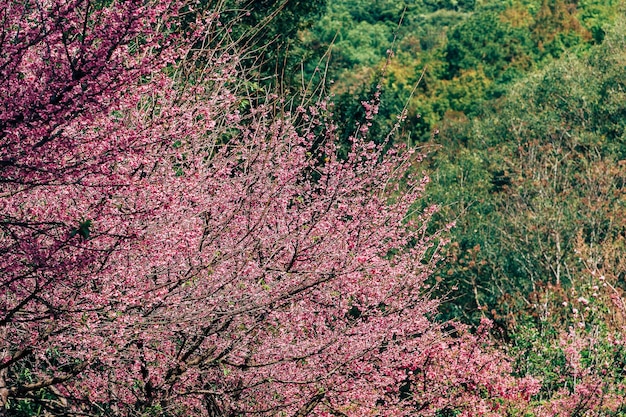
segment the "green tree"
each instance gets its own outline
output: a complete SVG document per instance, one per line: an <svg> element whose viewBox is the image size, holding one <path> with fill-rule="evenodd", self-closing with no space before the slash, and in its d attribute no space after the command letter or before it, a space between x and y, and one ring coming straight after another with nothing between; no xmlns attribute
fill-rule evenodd
<svg viewBox="0 0 626 417"><path fill-rule="evenodd" d="M448 78L458 77L463 71L481 68L489 78L496 79L509 68L520 68L527 70L531 68L535 52L534 47L528 32L520 28L515 28L509 23L501 19L498 10L485 10L473 15L452 30L449 34L445 54L448 65Z"/></svg>

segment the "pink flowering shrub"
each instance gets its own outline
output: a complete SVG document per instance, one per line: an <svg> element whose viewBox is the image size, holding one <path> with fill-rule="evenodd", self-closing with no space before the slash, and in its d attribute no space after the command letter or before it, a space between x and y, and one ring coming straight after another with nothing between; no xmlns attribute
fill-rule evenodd
<svg viewBox="0 0 626 417"><path fill-rule="evenodd" d="M513 378L511 359L495 345L493 338L489 334L491 323L484 319L475 334L471 334L465 326L455 325L450 329L454 337L441 337L428 346L419 357L408 368L404 387L406 395L420 415L440 415L447 412L463 416L495 416L504 415L510 410L530 408L530 399L539 392L540 382L532 377Z"/></svg>
<svg viewBox="0 0 626 417"><path fill-rule="evenodd" d="M522 371L515 358L491 340L487 321L474 334L460 324L434 322L437 306L425 282L440 258L441 236L426 231L433 208L419 214L411 212L428 179L415 173L421 156L401 147L375 143L368 138L369 124L378 112L378 95L365 104L365 125L356 127L349 150L339 158L331 106L318 99L291 106L277 96L247 97L236 51L220 42L217 33L225 27L214 10L195 10L192 3L163 0L98 2L53 0L0 2L0 140L0 407L12 413L72 415L265 416L492 416L527 413L558 415L601 409L618 410L616 389L608 396L600 373L591 364L589 342L577 329L562 337L559 345L565 381L547 394L534 368ZM581 294L578 304L591 304L593 299Z"/></svg>

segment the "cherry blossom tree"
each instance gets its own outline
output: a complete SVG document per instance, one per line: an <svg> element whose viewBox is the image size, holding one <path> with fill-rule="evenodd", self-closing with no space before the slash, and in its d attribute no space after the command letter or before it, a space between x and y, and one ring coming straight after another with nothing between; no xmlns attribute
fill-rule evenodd
<svg viewBox="0 0 626 417"><path fill-rule="evenodd" d="M496 413L497 404L483 397L484 389L506 398L526 398L537 389L530 380L519 386L513 384L502 358L475 336L451 336L431 320L438 304L429 298L425 282L437 260L442 238L425 230L432 210L419 214L410 211L428 179L415 173L420 156L407 149L374 144L367 137L368 125L356 126L348 156L339 159L330 106L320 99L293 104L269 94L261 100L247 98L236 54L213 35L224 27L211 9L194 10L192 4L164 0L109 2L57 1L1 2L0 111L0 406L12 411L32 407L63 415L204 415L208 416L275 415L295 416L432 415L443 409L462 410L466 415ZM364 104L369 121L377 112L377 100Z"/></svg>
<svg viewBox="0 0 626 417"><path fill-rule="evenodd" d="M65 321L70 315L92 310L79 295L87 295L97 282L94 272L104 267L110 254L133 238L133 227L125 221L116 200L127 192L139 165L148 160L141 157L156 142L145 131L133 130L129 120L140 110L144 95L157 86L139 82L143 78L155 76L176 57L170 53L175 39L170 29L181 6L173 2L148 3L137 1L115 3L106 8L103 2L81 1L24 2L6 0L1 4L0 109L0 161L1 177L0 219L1 333L3 348L0 376L0 396L2 403L72 378L84 368L72 357L66 364L56 364L43 357L53 351L63 352L62 347L46 340L73 330L73 321ZM15 376L20 376L34 374L23 381ZM139 216L139 209L127 216Z"/></svg>

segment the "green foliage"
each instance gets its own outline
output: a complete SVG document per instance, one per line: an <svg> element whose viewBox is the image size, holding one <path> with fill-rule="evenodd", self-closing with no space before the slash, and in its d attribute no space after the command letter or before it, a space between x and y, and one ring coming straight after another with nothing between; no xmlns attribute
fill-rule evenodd
<svg viewBox="0 0 626 417"><path fill-rule="evenodd" d="M308 57L307 75L311 76L318 63L318 59L322 58L330 48L332 54L331 67L331 74L336 75L353 70L357 66L371 67L377 65L393 41L393 32L402 14L402 9L400 3L389 1L372 2L361 2L331 2L326 13L316 25L312 27L311 31L303 35L305 41L304 48L313 50L317 53Z"/></svg>
<svg viewBox="0 0 626 417"><path fill-rule="evenodd" d="M502 97L509 91L511 85L529 73L545 66L570 49L580 55L592 44L604 38L604 26L612 20L618 8L617 0L602 3L597 1L550 0L466 1L442 0L403 2L384 0L374 2L335 0L329 3L327 11L318 23L300 33L302 47L296 52L304 61L304 78L328 84L335 97L348 130L358 122L358 111L351 107L382 81L381 118L388 119L381 126L391 126L407 104L407 132L415 142L427 141L433 130L439 127L448 111L461 112L469 116L477 116L484 102ZM394 49L395 56L391 64L387 60L388 49Z"/></svg>
<svg viewBox="0 0 626 417"><path fill-rule="evenodd" d="M88 219L80 222L79 223L78 227L74 228L70 231L70 237L73 237L77 235L86 240L89 239L91 233L92 221Z"/></svg>
<svg viewBox="0 0 626 417"><path fill-rule="evenodd" d="M221 42L233 42L250 53L242 57L244 65L257 71L259 80L266 85L287 84L287 87L294 85L300 62L304 55L300 47L300 40L297 35L300 30L311 26L314 22L318 21L326 9L327 0L298 0L294 1L274 0L225 0L221 20L230 24ZM203 0L202 5L212 7L212 2Z"/></svg>
<svg viewBox="0 0 626 417"><path fill-rule="evenodd" d="M623 161L626 157L626 120L624 35L619 24L608 36L603 44L594 48L587 57L568 56L514 85L507 93L505 99L486 107L482 116L472 121L457 117L443 124L437 140L442 146L432 159L433 185L428 191L430 202L442 203L441 219L458 219L449 250L450 261L440 276L442 293L450 295L451 301L444 311L446 315L474 319L488 313L498 320L511 323L521 311L540 317L533 298L543 284L573 286L585 267L578 259L574 248L578 237L588 244L597 245L617 239L624 230L623 214L625 206L622 190L626 181L626 173Z"/></svg>
<svg viewBox="0 0 626 417"><path fill-rule="evenodd" d="M501 19L497 11L488 10L474 14L451 31L448 36L448 41L445 51L446 60L448 64L448 78L459 77L464 71L481 68L490 79L498 78L505 71L510 68L531 69L534 56L534 46L527 31L521 28L515 28L509 23Z"/></svg>
<svg viewBox="0 0 626 417"><path fill-rule="evenodd" d="M606 26L608 22L611 22L616 14L616 11L622 7L622 0L579 0L578 5L580 11L579 14L579 20L583 25L591 34L595 43L600 43L604 40Z"/></svg>
<svg viewBox="0 0 626 417"><path fill-rule="evenodd" d="M474 9L476 5L476 0L423 0L423 4L428 7L432 10L438 10L443 9L461 11L470 11Z"/></svg>

